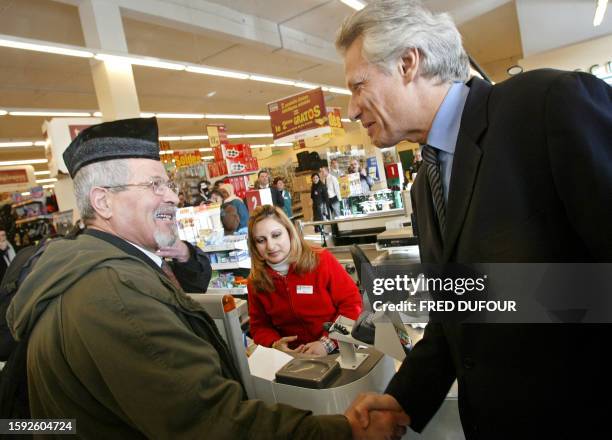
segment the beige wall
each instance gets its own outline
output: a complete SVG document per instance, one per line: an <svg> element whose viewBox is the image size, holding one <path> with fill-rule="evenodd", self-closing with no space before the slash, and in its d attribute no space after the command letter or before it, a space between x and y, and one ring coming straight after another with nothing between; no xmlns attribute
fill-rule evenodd
<svg viewBox="0 0 612 440"><path fill-rule="evenodd" d="M598 64L602 65L607 62L612 60L612 35L603 37L561 48L530 56L522 59L519 63L526 71L541 68L552 68L566 70L572 70L581 69L588 72L588 69L593 65Z"/></svg>

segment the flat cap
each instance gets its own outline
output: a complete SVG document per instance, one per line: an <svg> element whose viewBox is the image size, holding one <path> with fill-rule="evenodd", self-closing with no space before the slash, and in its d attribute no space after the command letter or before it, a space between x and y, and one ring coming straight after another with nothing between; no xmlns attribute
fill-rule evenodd
<svg viewBox="0 0 612 440"><path fill-rule="evenodd" d="M109 160L131 158L144 158L160 161L159 151L158 128L156 117L151 118L137 118L112 121L91 126L80 132L76 138L72 141L63 154L64 161L71 177L74 178L79 169L92 163Z"/></svg>

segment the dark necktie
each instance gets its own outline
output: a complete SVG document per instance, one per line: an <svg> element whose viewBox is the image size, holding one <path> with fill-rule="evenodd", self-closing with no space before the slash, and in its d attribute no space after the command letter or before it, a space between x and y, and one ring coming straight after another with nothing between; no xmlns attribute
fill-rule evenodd
<svg viewBox="0 0 612 440"><path fill-rule="evenodd" d="M164 273L172 283L172 284L180 290L182 290L182 288L179 282L168 263L167 264L166 260L162 259L162 263L161 268Z"/></svg>
<svg viewBox="0 0 612 440"><path fill-rule="evenodd" d="M446 209L439 162L438 157L438 150L430 145L425 145L422 150L423 163L425 164L427 175L438 220L440 229L441 237L444 238L446 227Z"/></svg>

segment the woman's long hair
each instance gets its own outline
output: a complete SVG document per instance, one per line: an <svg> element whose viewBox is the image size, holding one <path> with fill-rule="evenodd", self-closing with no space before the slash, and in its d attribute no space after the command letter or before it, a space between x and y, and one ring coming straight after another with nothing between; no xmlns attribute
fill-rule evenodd
<svg viewBox="0 0 612 440"><path fill-rule="evenodd" d="M318 263L318 255L319 249L314 248L303 239L298 233L292 222L291 222L282 209L271 205L264 205L255 209L251 214L248 225L248 245L252 263L249 279L258 291L262 291L271 292L274 288L273 282L266 269L267 265L266 261L261 257L256 247L254 232L255 225L266 218L272 218L284 226L288 233L290 241L290 248L288 261L295 273L302 274L314 271Z"/></svg>

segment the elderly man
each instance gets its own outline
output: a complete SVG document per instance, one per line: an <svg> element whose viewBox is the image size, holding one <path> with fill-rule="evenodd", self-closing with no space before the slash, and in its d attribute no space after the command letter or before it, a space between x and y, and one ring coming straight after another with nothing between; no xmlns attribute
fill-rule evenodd
<svg viewBox="0 0 612 440"><path fill-rule="evenodd" d="M374 430L391 424L388 419L402 417L398 412L366 433L351 419L341 416L313 416L308 412L283 405L269 406L260 401L248 401L237 370L213 321L201 307L186 296L173 272L161 257L188 251L177 239L175 209L178 198L159 158L157 124L154 118L108 122L83 130L65 152L64 159L74 182L78 207L87 228L79 238L50 244L14 298L6 316L16 338L28 338L28 380L32 418L76 418L76 431L82 438L250 438L335 439L400 434L394 427L382 432Z"/></svg>
<svg viewBox="0 0 612 440"><path fill-rule="evenodd" d="M459 32L448 15L431 13L412 0L375 0L345 21L335 43L344 57L346 81L352 93L348 116L361 121L375 145L382 148L406 140L423 145L423 165L411 190L418 228L421 260L426 263L531 262L612 262L612 142L612 88L590 74L549 70L530 71L496 85L472 77ZM610 325L545 325L432 323L426 327L423 339L413 348L383 396L367 396L355 408L367 424L367 409L401 408L410 416L412 430L421 431L438 410L455 378L459 384L459 406L464 433L468 439L537 438L580 438L608 419L593 397L594 390L610 391L610 374L606 351L612 333Z"/></svg>

